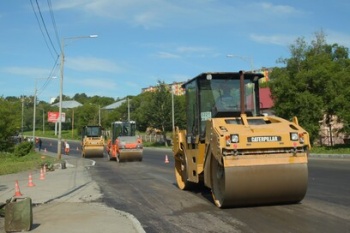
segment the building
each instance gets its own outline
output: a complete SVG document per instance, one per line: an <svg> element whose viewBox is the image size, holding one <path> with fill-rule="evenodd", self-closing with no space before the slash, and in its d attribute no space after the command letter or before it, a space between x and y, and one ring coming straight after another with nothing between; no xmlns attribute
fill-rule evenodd
<svg viewBox="0 0 350 233"><path fill-rule="evenodd" d="M118 101L111 104L107 106L100 108L103 110L113 110L119 107L125 102L127 101L127 98L120 100L118 100Z"/></svg>
<svg viewBox="0 0 350 233"><path fill-rule="evenodd" d="M173 91L174 95L181 96L179 95L184 95L185 93L184 89L181 87L184 82L175 82L171 84L166 84L168 87L170 92ZM158 86L149 86L151 87L142 88L142 93L147 92L153 92L157 90Z"/></svg>

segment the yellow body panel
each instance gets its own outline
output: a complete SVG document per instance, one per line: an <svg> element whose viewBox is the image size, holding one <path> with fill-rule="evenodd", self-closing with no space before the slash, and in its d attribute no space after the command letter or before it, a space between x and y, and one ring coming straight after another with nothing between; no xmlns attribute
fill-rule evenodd
<svg viewBox="0 0 350 233"><path fill-rule="evenodd" d="M188 182L197 183L204 181L205 185L213 190L214 202L218 207L279 203L299 202L306 194L308 174L307 167L308 160L307 155L310 147L309 136L300 126L293 123L277 117L250 117L242 116L242 121L246 124L228 124L227 122L238 120L235 118L215 118L207 121L205 140L187 137L186 130L176 129L175 133L173 150L175 159L175 170L177 182L180 188L185 188ZM239 143L226 143L231 134L239 134ZM303 137L303 140L291 141L290 136L290 131L296 132ZM263 125L248 125L251 120L270 122Z"/></svg>
<svg viewBox="0 0 350 233"><path fill-rule="evenodd" d="M83 139L82 146L82 156L86 158L91 157L104 157L105 145L102 135L101 137L86 137Z"/></svg>
<svg viewBox="0 0 350 233"><path fill-rule="evenodd" d="M310 148L309 134L300 126L296 117L291 122L275 116L266 116L262 114L261 108L259 80L263 78L263 74L252 72L238 71L240 72L208 72L202 73L184 83L183 87L186 91L186 130L175 129L173 150L175 162L175 176L179 189L190 189L193 184L202 183L211 189L214 203L219 207L281 203L293 203L301 201L306 194L308 175L307 158Z"/></svg>

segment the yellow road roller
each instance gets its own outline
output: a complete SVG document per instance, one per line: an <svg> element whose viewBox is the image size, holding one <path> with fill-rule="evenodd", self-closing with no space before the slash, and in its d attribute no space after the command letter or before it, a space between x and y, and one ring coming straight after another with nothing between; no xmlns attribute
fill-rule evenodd
<svg viewBox="0 0 350 233"><path fill-rule="evenodd" d="M186 99L187 129L174 128L173 151L175 163L175 176L178 187L183 190L191 189L195 184L202 183L211 189L213 201L219 208L230 207L292 203L298 203L303 199L307 191L308 175L308 155L311 147L308 133L299 124L296 116L290 121L271 115L263 114L260 108L261 104L259 96L259 80L264 77L261 73L241 72L218 72L202 73L182 85L185 90Z"/></svg>
<svg viewBox="0 0 350 233"><path fill-rule="evenodd" d="M87 125L89 126L84 126L82 129L82 139L81 143L82 147L82 157L86 158L95 157L102 157L104 156L105 146L105 142L104 138L102 134L102 127L98 125Z"/></svg>

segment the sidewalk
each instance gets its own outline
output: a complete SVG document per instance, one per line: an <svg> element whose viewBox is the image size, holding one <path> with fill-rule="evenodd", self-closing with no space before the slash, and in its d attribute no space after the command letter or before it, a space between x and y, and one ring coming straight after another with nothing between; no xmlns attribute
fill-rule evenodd
<svg viewBox="0 0 350 233"><path fill-rule="evenodd" d="M125 212L110 208L98 201L103 197L98 186L92 179L87 170L91 166L93 161L80 158L73 158L65 155L61 156L66 160L66 169L59 168L51 172L47 171L43 180L39 170L31 172L33 187L28 187L30 172L26 172L0 176L0 202L4 202L16 194L15 185L17 180L22 197L31 197L33 205L33 223L31 232L38 233L60 233L65 232L69 233L92 232L126 232L130 233L145 232L137 219L133 216ZM4 227L4 218L0 218L0 233L5 232Z"/></svg>

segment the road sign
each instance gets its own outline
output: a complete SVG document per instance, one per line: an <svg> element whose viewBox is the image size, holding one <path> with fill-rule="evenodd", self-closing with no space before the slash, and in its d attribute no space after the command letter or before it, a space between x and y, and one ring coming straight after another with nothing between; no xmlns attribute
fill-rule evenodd
<svg viewBox="0 0 350 233"><path fill-rule="evenodd" d="M53 122L51 123L59 122L59 112L48 112L48 122ZM65 114L66 113L62 112L62 116L61 118L62 122L65 122Z"/></svg>

